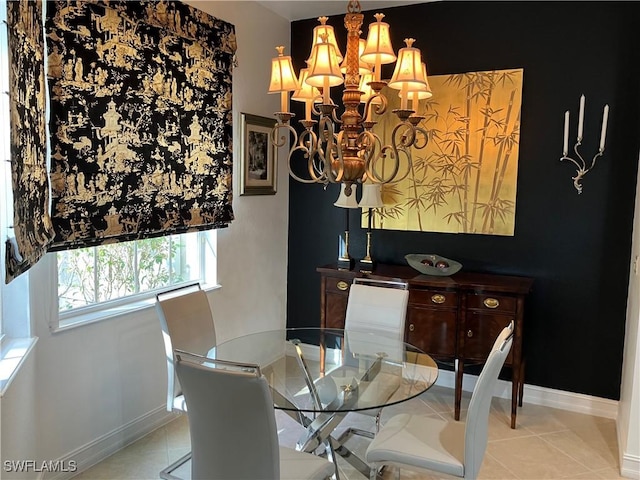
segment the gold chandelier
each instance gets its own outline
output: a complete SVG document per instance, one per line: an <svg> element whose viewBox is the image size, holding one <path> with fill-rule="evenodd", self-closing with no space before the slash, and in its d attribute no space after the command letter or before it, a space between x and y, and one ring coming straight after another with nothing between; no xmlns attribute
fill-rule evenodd
<svg viewBox="0 0 640 480"><path fill-rule="evenodd" d="M335 205L351 209L355 205L354 184L375 185L379 191L381 184L401 182L409 173L412 165L411 148L424 148L428 141L427 132L418 125L424 117L418 115L418 101L432 96L427 80L426 67L417 48L413 47L414 39L405 39L406 46L395 55L391 43L388 24L382 21L384 14L375 14L375 22L371 23L366 40L359 37L363 19L359 0L350 0L344 20L347 31L346 54L342 57L337 44L333 27L326 24L327 17L319 17L320 25L315 27L311 53L304 68L296 75L289 56L284 55L284 46L275 47L279 55L273 58L269 93L281 93L281 111L275 113L277 120L270 139L275 146L291 145L288 157L289 174L296 180L305 183L341 183L341 195ZM382 115L387 111L388 100L381 92L385 86L398 90L401 101L401 108L393 110L399 121L392 131L391 143L386 145L372 130L376 123L374 115ZM288 94L293 91L292 100L305 102L305 119L299 122L305 128L299 135L289 123L294 114L288 111ZM330 89L345 84L342 96L343 112L338 120L336 113L337 105L331 100ZM381 79L381 66L397 60L390 82ZM300 175L292 169L292 161L306 160L305 173ZM360 104L365 105L360 113Z"/></svg>

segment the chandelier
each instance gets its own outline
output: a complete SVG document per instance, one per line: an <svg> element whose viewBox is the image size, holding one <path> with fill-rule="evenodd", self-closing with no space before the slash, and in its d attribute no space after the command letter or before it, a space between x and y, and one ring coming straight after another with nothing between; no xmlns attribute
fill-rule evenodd
<svg viewBox="0 0 640 480"><path fill-rule="evenodd" d="M346 208L370 206L370 200L365 200L366 205L357 205L353 192L359 183L380 190L381 184L398 183L408 176L412 166L411 148L425 148L428 141L427 132L418 125L424 117L418 115L418 101L432 96L428 83L426 66L422 59L420 50L413 46L415 39L408 38L396 57L390 40L389 25L383 21L384 14L375 14L375 21L370 24L366 40L360 37L364 17L359 1L350 0L343 23L347 31L346 52L342 55L337 44L333 27L326 24L327 17L319 17L320 24L314 28L312 48L305 68L296 76L290 56L284 55L284 46L275 47L279 55L273 58L269 93L281 93L281 111L275 113L277 120L269 140L277 147L290 145L288 156L289 173L295 180L305 183L341 183L341 193L336 205ZM387 111L388 101L382 91L385 86L397 90L400 98L400 108L392 110L398 120L392 131L390 144L385 144L372 130L377 122L373 119ZM293 92L291 100L305 102L305 118L299 122L304 130L299 134L289 123L295 115L288 111L288 92ZM330 89L343 84L341 117L336 116L338 107L331 98ZM388 82L381 78L381 66L396 62L393 75ZM307 162L293 170L292 162Z"/></svg>

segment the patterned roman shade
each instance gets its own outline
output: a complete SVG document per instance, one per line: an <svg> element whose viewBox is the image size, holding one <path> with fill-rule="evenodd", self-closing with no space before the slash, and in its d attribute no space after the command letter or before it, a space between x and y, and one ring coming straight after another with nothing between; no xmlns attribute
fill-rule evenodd
<svg viewBox="0 0 640 480"><path fill-rule="evenodd" d="M234 26L179 2L159 1L57 1L47 3L46 32L50 102L52 216L55 238L50 250L58 250L207 229L226 227L232 219L232 147L231 74L236 48Z"/></svg>
<svg viewBox="0 0 640 480"><path fill-rule="evenodd" d="M52 223L49 214L49 183L46 160L46 118L44 114L46 102L44 71L44 43L42 27L42 0L34 1L7 1L8 44L9 48L10 144L14 216L13 221L15 237L6 241L6 266L5 279L7 283L34 265L46 251L53 237Z"/></svg>

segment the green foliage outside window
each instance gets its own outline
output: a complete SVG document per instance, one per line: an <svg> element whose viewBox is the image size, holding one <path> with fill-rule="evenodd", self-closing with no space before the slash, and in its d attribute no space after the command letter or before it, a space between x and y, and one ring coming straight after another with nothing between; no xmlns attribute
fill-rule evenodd
<svg viewBox="0 0 640 480"><path fill-rule="evenodd" d="M61 312L154 290L199 278L199 250L197 246L197 234L187 234L125 242L73 250L58 253L58 285L59 308Z"/></svg>

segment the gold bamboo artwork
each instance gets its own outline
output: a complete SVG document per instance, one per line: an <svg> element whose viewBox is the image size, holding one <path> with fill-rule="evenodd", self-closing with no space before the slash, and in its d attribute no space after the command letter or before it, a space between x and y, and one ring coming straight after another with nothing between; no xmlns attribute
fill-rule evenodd
<svg viewBox="0 0 640 480"><path fill-rule="evenodd" d="M424 117L420 124L428 133L429 142L424 149L412 149L413 163L410 168L401 153L402 168L409 168L408 174L401 182L383 185L382 192L385 207L374 211L373 228L397 230L500 235L513 237L515 226L515 210L522 96L523 68L436 76L429 76L433 97L419 102L418 113ZM400 100L396 90L385 88L384 92L389 102L387 113L377 118L378 123L373 129L387 145L396 122L392 109L399 108ZM367 220L365 212L362 217L362 225L366 226Z"/></svg>

